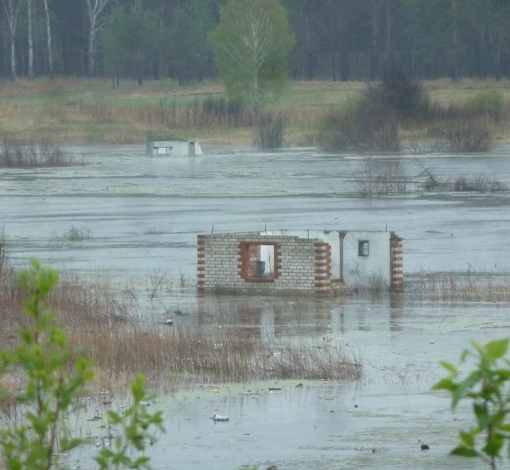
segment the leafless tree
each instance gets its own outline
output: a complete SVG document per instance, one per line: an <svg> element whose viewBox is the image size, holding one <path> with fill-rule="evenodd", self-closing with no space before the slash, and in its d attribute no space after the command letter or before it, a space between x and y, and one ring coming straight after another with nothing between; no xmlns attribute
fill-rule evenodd
<svg viewBox="0 0 510 470"><path fill-rule="evenodd" d="M43 0L45 12L46 19L47 41L48 62L49 74L52 79L54 75L53 66L52 50L51 43L51 34L50 13L48 7L48 0Z"/></svg>
<svg viewBox="0 0 510 470"><path fill-rule="evenodd" d="M88 73L89 77L94 76L95 66L96 42L97 34L101 26L99 19L99 17L110 0L87 0L87 7L89 19L89 29L88 52Z"/></svg>
<svg viewBox="0 0 510 470"><path fill-rule="evenodd" d="M15 45L15 35L17 24L18 15L21 4L21 0L4 0L4 4L6 13L6 16L9 28L10 40L11 69L11 80L15 81L16 77L16 68Z"/></svg>

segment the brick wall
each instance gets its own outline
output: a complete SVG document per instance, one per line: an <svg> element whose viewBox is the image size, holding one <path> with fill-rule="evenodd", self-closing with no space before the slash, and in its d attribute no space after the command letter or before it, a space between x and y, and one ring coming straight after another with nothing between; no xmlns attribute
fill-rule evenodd
<svg viewBox="0 0 510 470"><path fill-rule="evenodd" d="M394 232L391 232L390 237L390 291L397 292L401 292L403 289L403 249L402 238L398 237Z"/></svg>
<svg viewBox="0 0 510 470"><path fill-rule="evenodd" d="M325 294L329 294L331 290L331 246L327 243L319 242L315 244L315 293L318 295Z"/></svg>
<svg viewBox="0 0 510 470"><path fill-rule="evenodd" d="M197 284L199 292L276 293L330 294L331 290L331 248L329 244L317 239L308 239L291 236L263 236L258 233L244 233L197 235ZM273 272L268 276L260 276L255 266L257 251L261 246L274 247Z"/></svg>

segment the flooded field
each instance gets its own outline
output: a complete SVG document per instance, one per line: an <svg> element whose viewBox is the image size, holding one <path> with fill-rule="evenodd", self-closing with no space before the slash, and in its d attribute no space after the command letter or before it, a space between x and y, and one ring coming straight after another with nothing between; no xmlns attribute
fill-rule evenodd
<svg viewBox="0 0 510 470"><path fill-rule="evenodd" d="M316 339L331 347L348 347L360 352L366 371L362 383L302 382L269 381L237 385L205 384L200 390L156 398L152 406L165 410L167 431L149 451L155 469L239 469L243 464L264 469L276 464L278 469L339 469L364 468L391 469L455 469L484 468L480 462L448 457L448 452L457 442L457 430L471 423L467 403L452 415L447 397L429 391L432 384L444 375L439 360L455 361L471 339L483 342L510 334L508 302L452 302L424 301L408 295L398 301L385 297L358 296L328 299L223 296L197 297L194 287L196 271L196 234L271 229L392 230L404 239L404 275L409 283L421 273L459 271L506 277L510 274L510 193L426 193L418 189L423 168L412 156L404 158L409 190L402 196L368 199L357 195L359 156L322 154L313 149L296 149L266 154L247 149L205 149L205 156L191 159L146 158L143 146L130 147L87 147L70 149L84 165L50 169L0 170L0 222L9 243L11 260L22 267L32 255L59 269L107 276L121 285L127 284L140 297L140 321L160 321L176 309L182 314L173 318L176 327L227 328L243 330L275 342L288 338ZM510 185L510 148L504 146L484 156L420 155L420 163L443 179L484 175ZM155 302L146 301L156 279L165 279ZM229 421L216 423L210 418L216 413L229 416ZM418 439L429 444L430 450L422 453Z"/></svg>

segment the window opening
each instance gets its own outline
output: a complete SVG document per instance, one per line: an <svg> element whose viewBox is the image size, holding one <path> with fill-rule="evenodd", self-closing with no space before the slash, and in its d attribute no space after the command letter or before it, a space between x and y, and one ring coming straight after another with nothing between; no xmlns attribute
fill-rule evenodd
<svg viewBox="0 0 510 470"><path fill-rule="evenodd" d="M358 256L369 256L369 241L367 240L359 240L358 243Z"/></svg>
<svg viewBox="0 0 510 470"><path fill-rule="evenodd" d="M246 280L261 281L273 281L275 278L275 259L276 253L275 248L275 244L247 243L242 243L242 249L243 253L242 260L242 275Z"/></svg>

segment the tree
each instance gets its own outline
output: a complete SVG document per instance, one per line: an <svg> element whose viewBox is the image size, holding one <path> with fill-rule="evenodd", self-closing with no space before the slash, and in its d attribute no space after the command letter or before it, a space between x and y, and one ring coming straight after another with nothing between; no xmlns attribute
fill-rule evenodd
<svg viewBox="0 0 510 470"><path fill-rule="evenodd" d="M207 43L203 39L215 28L206 5L198 0L188 0L185 7L176 9L174 13L173 18L169 32L169 38L167 47L170 53L170 61L172 73L178 80L180 84L188 83L190 80L203 78L211 61L211 52Z"/></svg>
<svg viewBox="0 0 510 470"><path fill-rule="evenodd" d="M53 64L52 47L51 31L50 14L48 6L48 0L43 0L45 12L46 21L47 41L48 65L50 77L53 78L54 76Z"/></svg>
<svg viewBox="0 0 510 470"><path fill-rule="evenodd" d="M90 77L94 75L95 69L96 47L96 42L97 34L101 26L99 21L99 17L110 0L87 0L87 8L89 23L88 48L88 76Z"/></svg>
<svg viewBox="0 0 510 470"><path fill-rule="evenodd" d="M111 69L117 76L122 72L135 75L139 85L142 85L144 75L152 62L155 46L159 41L153 37L157 34L157 16L155 12L144 8L141 0L137 0L128 11L119 6L114 9L110 17L104 36L104 46L106 59Z"/></svg>
<svg viewBox="0 0 510 470"><path fill-rule="evenodd" d="M286 78L286 60L294 45L295 38L288 24L286 11L277 0L228 0L220 13L220 23L210 36L211 43L215 56L215 60L229 96L235 99L244 99L257 111L265 99L272 94L275 95L282 91Z"/></svg>
<svg viewBox="0 0 510 470"><path fill-rule="evenodd" d="M32 0L27 0L27 14L28 36L28 80L34 80L34 36L33 31L32 8Z"/></svg>
<svg viewBox="0 0 510 470"><path fill-rule="evenodd" d="M21 0L4 0L4 3L9 30L10 40L10 63L11 67L10 76L13 81L16 79L16 66L15 43L15 37L17 25L18 15L21 4Z"/></svg>

